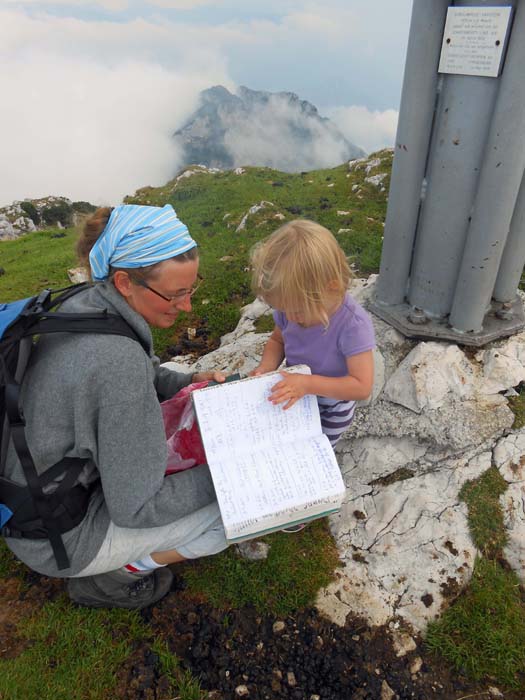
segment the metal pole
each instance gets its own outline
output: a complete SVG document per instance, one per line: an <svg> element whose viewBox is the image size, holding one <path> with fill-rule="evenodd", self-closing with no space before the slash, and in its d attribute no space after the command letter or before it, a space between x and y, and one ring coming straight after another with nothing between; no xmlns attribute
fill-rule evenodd
<svg viewBox="0 0 525 700"><path fill-rule="evenodd" d="M509 233L501 261L494 291L493 297L496 301L504 303L512 302L515 298L525 263L525 174L522 180L510 226Z"/></svg>
<svg viewBox="0 0 525 700"><path fill-rule="evenodd" d="M484 147L489 129L498 84L493 78L456 75L445 75L444 82L426 177L429 183L426 199L422 204L413 263L410 276L409 304L426 312L431 317L443 317L450 312L455 285L467 234L469 219L479 177ZM472 5L480 0L471 0Z"/></svg>
<svg viewBox="0 0 525 700"><path fill-rule="evenodd" d="M418 216L427 151L431 133L438 77L437 68L440 53L443 29L449 0L414 0L413 6L403 85L386 221L380 272L377 284L377 303L388 305L402 303L405 298Z"/></svg>
<svg viewBox="0 0 525 700"><path fill-rule="evenodd" d="M521 138L525 131L525 82L522 77L525 64L525 4L522 0L517 5L509 48L500 82L499 92L484 156L484 160L469 231L460 269L449 321L453 329L462 332L479 332L493 292L503 251L525 166L525 139Z"/></svg>

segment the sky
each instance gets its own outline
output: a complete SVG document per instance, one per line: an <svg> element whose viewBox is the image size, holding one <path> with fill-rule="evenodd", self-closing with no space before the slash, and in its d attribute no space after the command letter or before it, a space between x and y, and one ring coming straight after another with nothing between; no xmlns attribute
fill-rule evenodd
<svg viewBox="0 0 525 700"><path fill-rule="evenodd" d="M201 90L221 83L233 93L240 84L256 90L293 92L317 106L320 114L333 120L347 139L369 152L394 143L413 0L203 0L0 0L0 207L16 200L57 194L98 204L118 204L124 196L145 185L159 186L175 175L184 162L171 136L195 110Z"/></svg>

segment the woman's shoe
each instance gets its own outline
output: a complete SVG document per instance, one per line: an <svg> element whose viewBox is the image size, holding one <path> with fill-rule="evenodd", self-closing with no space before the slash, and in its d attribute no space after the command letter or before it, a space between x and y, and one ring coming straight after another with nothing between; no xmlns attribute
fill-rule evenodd
<svg viewBox="0 0 525 700"><path fill-rule="evenodd" d="M172 572L166 567L161 567L150 572L133 573L120 569L108 573L85 577L71 578L67 584L67 591L71 600L82 606L101 608L110 608L114 607L132 609L141 609L157 602L169 592L173 578Z"/></svg>

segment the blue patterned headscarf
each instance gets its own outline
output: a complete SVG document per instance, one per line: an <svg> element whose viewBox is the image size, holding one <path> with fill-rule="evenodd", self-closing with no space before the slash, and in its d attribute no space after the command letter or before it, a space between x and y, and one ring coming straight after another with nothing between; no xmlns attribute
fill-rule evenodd
<svg viewBox="0 0 525 700"><path fill-rule="evenodd" d="M92 276L95 281L102 281L108 278L110 266L124 268L134 268L148 266L172 258L189 250L197 245L190 235L187 228L177 217L171 205L159 207L136 205L121 205L113 209L106 226L90 252L89 258Z"/></svg>

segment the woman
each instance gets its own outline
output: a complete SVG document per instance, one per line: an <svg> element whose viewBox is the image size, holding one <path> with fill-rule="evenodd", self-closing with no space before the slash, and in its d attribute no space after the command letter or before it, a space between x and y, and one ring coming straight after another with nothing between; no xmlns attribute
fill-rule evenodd
<svg viewBox="0 0 525 700"><path fill-rule="evenodd" d="M98 312L105 310L124 319L140 339L141 343L124 336L68 333L42 336L33 354L22 385L22 400L25 410L27 441L40 474L65 457L87 460L76 482L91 490L87 512L80 524L62 535L71 568L59 572L48 539L6 539L9 547L29 567L48 576L69 577L67 588L71 600L85 606L141 608L156 602L171 589L172 575L166 566L186 559L215 554L227 546L208 466L204 465L165 477L167 450L159 397L167 399L189 383L211 379L222 382L225 376L217 372L182 374L160 367L152 348L150 325L168 329L181 311L190 311L199 262L196 244L171 207L123 206L99 209L88 221L77 247L81 260L89 263L95 285L66 301L60 310L75 312ZM26 478L11 444L6 465L6 476L23 484ZM58 485L52 481L50 492Z"/></svg>

